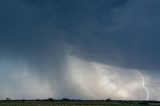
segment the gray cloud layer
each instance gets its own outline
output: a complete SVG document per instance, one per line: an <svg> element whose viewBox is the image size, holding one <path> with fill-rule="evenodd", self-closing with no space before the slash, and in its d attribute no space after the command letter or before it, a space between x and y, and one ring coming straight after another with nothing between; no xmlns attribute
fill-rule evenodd
<svg viewBox="0 0 160 106"><path fill-rule="evenodd" d="M148 86L157 86L160 65L159 58L159 28L160 22L159 24L160 15L158 14L160 1L156 0L152 1L148 0L133 1L129 0L108 0L110 1L102 0L98 1L94 0L83 0L79 1L71 0L33 0L26 0L22 1L18 0L13 1L9 0L7 1L0 1L0 11L1 15L0 20L0 42L1 60L3 68L1 68L1 74L8 76L7 80L1 82L3 86L6 81L6 83L13 84L12 87L20 85L20 81L10 82L10 80L19 78L13 78L9 75L13 73L27 73L21 79L26 80L25 78L31 76L31 78L36 77L32 80L39 86L39 81L45 83L47 88L41 88L49 91L51 95L45 95L47 96L81 98L105 98L102 92L98 92L97 89L106 88L103 86L97 86L95 95L90 88L95 86L95 83L91 82L94 80L94 76L97 76L97 84L103 80L99 80L104 73L102 72L99 77L97 73L99 69L94 69L99 67L97 64L103 64L111 66L111 70L115 70L119 73L123 70L127 73L127 69L135 72L134 69L142 70L146 75L150 76L148 79L154 76L156 81ZM106 93L106 96L110 96L116 98L131 98L126 95L134 95L134 98L143 98L143 93L138 93L140 95L135 95L139 91L130 89L133 94L127 94L128 88L119 91L117 88L119 86L114 83L110 86L115 86L115 91L123 96L118 96ZM129 85L124 81L129 79L129 72L127 75L119 74L117 76L115 71L113 73L113 77L108 77L111 79L117 80L121 78L120 86L125 86ZM75 77L78 74L69 70L78 70L80 63L85 61L88 66L85 66L79 74L83 76L77 81ZM23 91L27 92L31 91L35 92L34 88L25 90L26 89L23 84L21 86L22 92L18 94L7 93L15 96L12 97L30 97L28 96L23 96ZM78 89L78 84L75 83L86 86L86 88ZM42 97L42 95L37 93L31 97ZM73 61L77 62L78 66L71 62ZM155 92L153 98L158 98ZM97 65L90 65L94 61ZM85 80L88 76L88 80L83 82L83 77ZM153 89L159 89L159 85L158 87L153 87ZM6 67L11 67L11 69L6 69ZM91 73L90 70L96 70ZM7 92L2 95L6 96ZM24 62L24 66L20 63ZM126 75L126 79L122 78ZM8 85L2 89L6 89ZM107 75L112 76L112 73ZM34 84L29 83L34 87ZM108 84L113 83L109 81ZM107 73L108 69L105 69ZM114 78L114 74L115 76L118 78ZM31 82L29 81L24 84ZM103 92L108 92L104 90ZM11 91L9 90L5 92Z"/></svg>
<svg viewBox="0 0 160 106"><path fill-rule="evenodd" d="M134 1L121 0L105 1L100 1L69 1L65 1L67 2L61 1L57 2L55 1L51 1L43 2L45 1L34 2L30 1L29 3L38 8L39 12L49 20L53 26L59 29L63 32L62 39L71 45L75 47L73 51L75 53L77 53L77 55L84 56L84 58L93 59L97 61L101 61L110 63L111 60L113 60L114 65L122 64L125 67L148 69L159 69L158 55L159 53L159 46L158 44L159 38L158 34L159 32L158 28L159 24L158 20L160 16L157 13L158 9L158 5L159 1L138 1L132 2ZM111 59L108 61L104 57ZM95 55L95 58L91 57Z"/></svg>

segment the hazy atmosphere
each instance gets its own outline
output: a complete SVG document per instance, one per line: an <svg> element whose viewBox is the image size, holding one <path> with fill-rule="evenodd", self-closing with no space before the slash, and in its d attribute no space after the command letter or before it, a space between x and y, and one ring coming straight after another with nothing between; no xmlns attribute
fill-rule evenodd
<svg viewBox="0 0 160 106"><path fill-rule="evenodd" d="M37 99L50 98L48 97L57 98L84 99L104 99L109 98L126 100L124 99L143 100L160 100L160 35L160 0L0 0L0 99L4 99L8 97L14 99Z"/></svg>

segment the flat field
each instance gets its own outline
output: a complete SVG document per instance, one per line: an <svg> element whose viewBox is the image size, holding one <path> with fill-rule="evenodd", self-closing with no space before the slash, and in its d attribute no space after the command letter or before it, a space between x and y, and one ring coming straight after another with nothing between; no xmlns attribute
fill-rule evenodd
<svg viewBox="0 0 160 106"><path fill-rule="evenodd" d="M74 100L75 101L71 100L67 101L57 100L56 101L54 100L50 101L46 100L7 100L9 101L5 100L1 100L0 102L0 106L160 106L160 102L158 101L129 101L113 100L107 101L103 100L99 101L101 100Z"/></svg>

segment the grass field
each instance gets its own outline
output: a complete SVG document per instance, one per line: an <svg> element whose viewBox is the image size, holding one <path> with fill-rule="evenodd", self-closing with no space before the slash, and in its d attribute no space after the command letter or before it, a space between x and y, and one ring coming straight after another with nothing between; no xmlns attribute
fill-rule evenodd
<svg viewBox="0 0 160 106"><path fill-rule="evenodd" d="M22 100L11 100L5 101L7 100L1 100L0 102L0 106L160 106L160 102L156 101L146 101L148 102L144 101L115 101L117 100L113 101L91 101L93 100L89 101L66 101L58 100L54 101L53 99L53 101L43 100L24 100L26 101Z"/></svg>

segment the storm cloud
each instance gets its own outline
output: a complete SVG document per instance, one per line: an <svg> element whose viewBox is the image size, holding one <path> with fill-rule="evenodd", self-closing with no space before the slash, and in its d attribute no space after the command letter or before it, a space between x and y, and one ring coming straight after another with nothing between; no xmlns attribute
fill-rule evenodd
<svg viewBox="0 0 160 106"><path fill-rule="evenodd" d="M114 99L145 99L145 92L142 86L142 81L135 71L138 70L144 74L147 86L150 92L150 99L159 99L159 95L157 95L160 88L159 83L160 56L159 35L160 20L159 8L160 1L156 0L153 1L149 0L99 0L100 1L94 0L14 0L2 0L0 3L0 11L1 15L0 20L0 81L1 88L0 92L2 99L6 97L19 98L48 98L46 97L61 98L66 97L76 99L104 99L110 97Z"/></svg>

